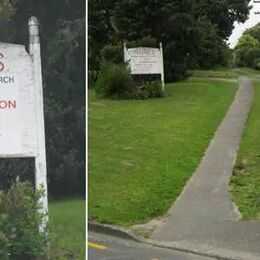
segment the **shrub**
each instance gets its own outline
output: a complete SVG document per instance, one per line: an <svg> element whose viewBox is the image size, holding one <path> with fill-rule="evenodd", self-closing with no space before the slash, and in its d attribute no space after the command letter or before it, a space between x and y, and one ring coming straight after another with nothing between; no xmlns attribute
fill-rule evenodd
<svg viewBox="0 0 260 260"><path fill-rule="evenodd" d="M94 88L96 82L98 77L98 71L93 70L89 70L88 73L88 88L90 89Z"/></svg>
<svg viewBox="0 0 260 260"><path fill-rule="evenodd" d="M139 99L156 98L162 97L164 94L162 88L161 82L158 80L154 81L146 81L142 86L138 87L137 86L136 93L136 98Z"/></svg>
<svg viewBox="0 0 260 260"><path fill-rule="evenodd" d="M39 200L42 195L42 191L36 192L30 184L26 182L23 183L17 180L6 193L0 191L0 259L31 259L31 257L39 256L43 254L45 249L46 230L40 233L38 230L40 222L42 223L44 215L38 212L42 205L39 204Z"/></svg>
<svg viewBox="0 0 260 260"><path fill-rule="evenodd" d="M254 69L260 70L260 58L258 58L254 60L254 67L253 65Z"/></svg>
<svg viewBox="0 0 260 260"><path fill-rule="evenodd" d="M256 49L252 49L246 52L245 55L245 65L251 67L251 68L254 67L255 63L255 60L258 58L260 58L260 49L258 48L254 48Z"/></svg>
<svg viewBox="0 0 260 260"><path fill-rule="evenodd" d="M121 64L107 63L102 63L100 72L99 77L96 84L96 92L99 97L117 99L128 99L133 98L135 90L134 82L129 70L125 64Z"/></svg>
<svg viewBox="0 0 260 260"><path fill-rule="evenodd" d="M106 45L101 51L101 56L104 62L109 62L118 64L122 64L124 62L123 49L123 45Z"/></svg>

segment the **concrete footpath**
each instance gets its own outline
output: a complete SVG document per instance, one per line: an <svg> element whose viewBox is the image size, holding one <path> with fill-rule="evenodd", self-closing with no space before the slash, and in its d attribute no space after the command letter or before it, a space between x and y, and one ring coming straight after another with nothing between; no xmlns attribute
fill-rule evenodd
<svg viewBox="0 0 260 260"><path fill-rule="evenodd" d="M260 259L260 221L251 222L240 220L240 215L232 201L229 191L229 184L243 130L250 108L253 95L253 91L252 82L247 78L243 77L239 79L239 87L234 100L227 114L219 127L206 152L199 166L194 174L187 184L182 193L168 213L167 218L162 221L156 228L151 237L152 241L163 246L201 253L203 254L231 259Z"/></svg>

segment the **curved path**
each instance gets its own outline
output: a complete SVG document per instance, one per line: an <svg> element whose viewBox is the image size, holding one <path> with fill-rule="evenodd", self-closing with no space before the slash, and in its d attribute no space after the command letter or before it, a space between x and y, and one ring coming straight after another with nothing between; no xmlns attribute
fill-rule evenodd
<svg viewBox="0 0 260 260"><path fill-rule="evenodd" d="M200 253L214 256L225 257L229 259L260 259L260 222L251 222L239 220L240 216L238 211L232 202L229 192L229 183L236 158L236 156L244 126L249 112L253 95L253 91L252 82L247 78L243 77L239 79L239 87L234 100L229 110L214 136L198 168L169 212L168 216L154 231L151 238L161 245Z"/></svg>

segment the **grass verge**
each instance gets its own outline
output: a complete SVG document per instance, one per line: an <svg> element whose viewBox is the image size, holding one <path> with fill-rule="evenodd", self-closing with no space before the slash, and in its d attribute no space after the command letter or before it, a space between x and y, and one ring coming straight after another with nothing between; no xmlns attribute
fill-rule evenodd
<svg viewBox="0 0 260 260"><path fill-rule="evenodd" d="M199 80L189 80L184 82L167 85L166 90L168 94L167 98L141 101L118 101L97 99L93 91L89 91L89 218L107 223L125 226L143 222L155 217L163 215L172 204L180 193L185 184L196 168L216 129L223 118L232 100L236 89L236 84L227 82Z"/></svg>
<svg viewBox="0 0 260 260"><path fill-rule="evenodd" d="M85 235L85 200L70 200L64 201L54 202L50 203L49 207L50 229L50 240L51 246L55 251L62 252L55 254L55 259L77 259L81 260L85 259L85 250L86 246ZM76 258L71 257L75 256Z"/></svg>
<svg viewBox="0 0 260 260"><path fill-rule="evenodd" d="M213 70L193 70L189 71L192 75L192 77L207 78L217 78L236 79L242 75L247 76L253 79L257 79L260 73L258 70L256 70L249 68L242 67L240 68L232 68L234 69L228 68L221 68Z"/></svg>
<svg viewBox="0 0 260 260"><path fill-rule="evenodd" d="M243 136L241 141L240 148L237 159L233 174L234 175L231 181L231 190L235 202L238 206L243 218L247 220L260 220L260 140L259 136L260 122L260 83L255 83L254 85L255 95L250 113L246 127L245 127Z"/></svg>

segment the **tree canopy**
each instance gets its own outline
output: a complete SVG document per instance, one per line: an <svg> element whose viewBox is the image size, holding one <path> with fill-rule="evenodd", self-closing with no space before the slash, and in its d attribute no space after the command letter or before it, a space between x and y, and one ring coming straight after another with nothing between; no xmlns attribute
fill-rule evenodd
<svg viewBox="0 0 260 260"><path fill-rule="evenodd" d="M196 1L188 0L153 0L149 1L133 0L110 1L104 0L90 0L89 9L89 55L93 61L89 63L91 69L97 69L100 61L98 58L95 61L94 57L99 57L101 48L108 44L118 43L124 41L133 41L149 36L163 42L165 55L166 71L166 77L171 80L184 72L186 66L195 67L211 67L225 63L224 59L227 48L225 41L230 35L235 21L244 22L248 17L250 8L249 4L249 0L239 0L235 1L227 0L200 0Z"/></svg>
<svg viewBox="0 0 260 260"><path fill-rule="evenodd" d="M238 66L246 66L259 69L260 59L260 25L258 22L258 24L246 30L240 38L236 46L235 47L234 52L236 64Z"/></svg>

